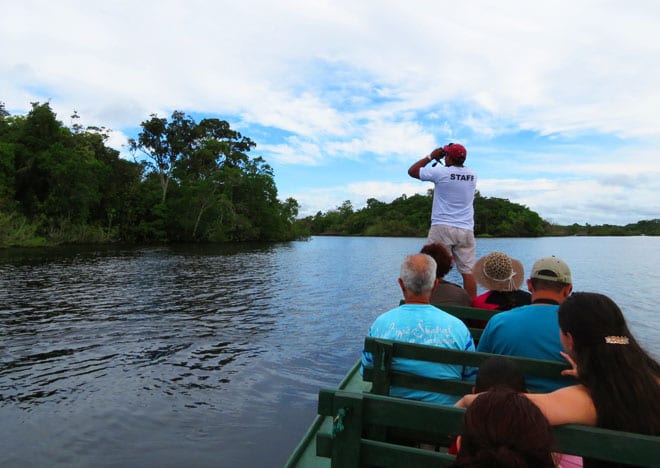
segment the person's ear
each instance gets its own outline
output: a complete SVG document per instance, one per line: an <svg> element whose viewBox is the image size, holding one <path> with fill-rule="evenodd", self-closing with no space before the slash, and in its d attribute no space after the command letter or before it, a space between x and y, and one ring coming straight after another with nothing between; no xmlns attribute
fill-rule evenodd
<svg viewBox="0 0 660 468"><path fill-rule="evenodd" d="M405 296L405 294L406 289L403 282L401 278L397 278L399 279L397 281L401 289Z"/></svg>
<svg viewBox="0 0 660 468"><path fill-rule="evenodd" d="M564 333L564 332L560 330L560 334L561 333L563 337L562 344L566 349L566 350L569 354L570 355L573 351L574 344L574 340L572 334L569 332Z"/></svg>
<svg viewBox="0 0 660 468"><path fill-rule="evenodd" d="M562 291L562 294L564 298L565 298L571 295L572 291L572 284L568 284Z"/></svg>
<svg viewBox="0 0 660 468"><path fill-rule="evenodd" d="M462 440L460 439L462 439L461 435L458 435L456 439L456 447L458 452L460 452Z"/></svg>
<svg viewBox="0 0 660 468"><path fill-rule="evenodd" d="M533 285L530 279L527 279L526 281L528 290L530 293L534 291Z"/></svg>
<svg viewBox="0 0 660 468"><path fill-rule="evenodd" d="M439 280L436 276L432 290L432 292L435 291L439 284Z"/></svg>

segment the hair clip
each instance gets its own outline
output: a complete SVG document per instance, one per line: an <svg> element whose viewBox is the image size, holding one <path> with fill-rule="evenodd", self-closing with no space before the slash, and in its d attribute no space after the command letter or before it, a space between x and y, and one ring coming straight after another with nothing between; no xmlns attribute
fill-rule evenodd
<svg viewBox="0 0 660 468"><path fill-rule="evenodd" d="M625 336L606 336L604 341L608 344L614 344L625 345L629 344L629 338Z"/></svg>

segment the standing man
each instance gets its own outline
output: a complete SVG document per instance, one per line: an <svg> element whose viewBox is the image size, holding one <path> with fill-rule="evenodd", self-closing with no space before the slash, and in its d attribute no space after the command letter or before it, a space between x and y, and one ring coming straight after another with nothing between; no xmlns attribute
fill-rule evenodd
<svg viewBox="0 0 660 468"><path fill-rule="evenodd" d="M527 357L546 360L561 361L560 352L564 349L561 342L557 314L560 304L572 293L572 276L568 266L562 259L552 256L539 259L533 265L527 285L531 295L531 304L513 308L495 315L489 320L478 343L477 351L497 354ZM547 393L569 385L575 385L575 379L568 377L560 377L553 379L529 376L526 381L530 391Z"/></svg>
<svg viewBox="0 0 660 468"><path fill-rule="evenodd" d="M431 294L438 282L436 275L436 263L431 256L419 253L407 256L402 263L398 282L405 300L405 304L382 314L374 321L367 336L452 349L474 351L475 347L470 331L461 320L429 304ZM466 380L470 378L474 371L461 365L425 362L410 359L394 358L393 368L400 371L433 378ZM456 396L400 387L392 387L389 392L393 396L452 405L460 398ZM372 354L363 351L362 363L363 367L372 367L374 363Z"/></svg>
<svg viewBox="0 0 660 468"><path fill-rule="evenodd" d="M452 253L458 270L463 278L463 287L471 298L476 297L477 287L472 272L476 259L476 243L474 237L474 212L473 203L476 187L477 177L475 173L464 165L467 153L465 147L459 144L450 143L444 147L435 149L427 156L414 163L408 170L409 176L425 181L432 181L435 185L431 221L431 227L428 234L427 243L441 242ZM445 158L445 166L436 163ZM433 160L437 161L430 167L425 167Z"/></svg>

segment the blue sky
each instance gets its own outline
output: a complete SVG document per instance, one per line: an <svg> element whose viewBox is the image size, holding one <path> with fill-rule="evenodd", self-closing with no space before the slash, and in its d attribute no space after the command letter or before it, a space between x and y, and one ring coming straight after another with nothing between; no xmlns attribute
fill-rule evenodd
<svg viewBox="0 0 660 468"><path fill-rule="evenodd" d="M469 150L466 164L478 172L478 190L485 196L506 198L535 210L546 220L560 224L623 224L660 217L660 3L653 1L618 2L577 0L544 2L506 1L257 1L39 1L3 2L0 26L0 97L12 114L26 114L32 101L48 102L67 126L75 109L83 124L112 128L111 145L130 157L124 146L151 114L168 117L177 109L197 118L218 116L258 144L253 154L262 156L273 168L280 198L296 197L302 216L336 208L346 199L360 209L369 197L388 202L404 194L424 193L433 186L410 178L406 168L439 145L459 141Z"/></svg>

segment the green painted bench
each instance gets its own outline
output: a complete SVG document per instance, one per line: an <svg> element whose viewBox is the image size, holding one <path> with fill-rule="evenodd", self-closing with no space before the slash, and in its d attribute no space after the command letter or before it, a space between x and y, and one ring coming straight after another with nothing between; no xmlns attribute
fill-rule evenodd
<svg viewBox="0 0 660 468"><path fill-rule="evenodd" d="M336 390L321 390L319 394L318 414L332 419L333 423L330 430L316 434L316 453L318 457L328 457L331 467L348 468L365 466L418 468L450 466L455 457L446 453L420 449L370 438L367 427L374 425L391 427L403 431L409 431L421 428L430 433L443 434L460 434L464 409L365 393ZM554 427L556 451L614 462L657 467L660 459L660 437L607 430L577 425L566 425Z"/></svg>
<svg viewBox="0 0 660 468"><path fill-rule="evenodd" d="M471 393L474 382L456 379L440 379L412 374L395 370L392 364L394 358L404 358L437 363L457 364L472 368L476 371L483 361L495 355L493 354L449 349L370 337L365 337L364 350L373 355L374 365L363 369L363 381L372 383L370 393L389 396L391 387L394 386L412 389L460 396ZM389 428L382 426L369 426L370 437L380 440L408 439L440 446L448 446L451 441L448 433L440 437L421 428L414 431L408 430L402 432L395 428ZM518 363L527 376L532 375L539 377L556 378L562 371L571 367L566 362L550 361L514 356L505 356Z"/></svg>
<svg viewBox="0 0 660 468"><path fill-rule="evenodd" d="M485 353L447 349L431 346L400 342L370 337L365 337L364 350L372 354L374 361L374 367L366 367L363 371L363 380L372 383L371 392L382 395L389 395L391 386L396 386L455 395L464 395L472 392L473 382L458 380L443 380L396 371L392 367L392 358L405 358L440 363L459 364L465 366L478 368L483 361L494 355L489 353ZM557 378L563 370L571 368L566 362L544 360L513 356L505 356L518 363L526 374L540 377Z"/></svg>

